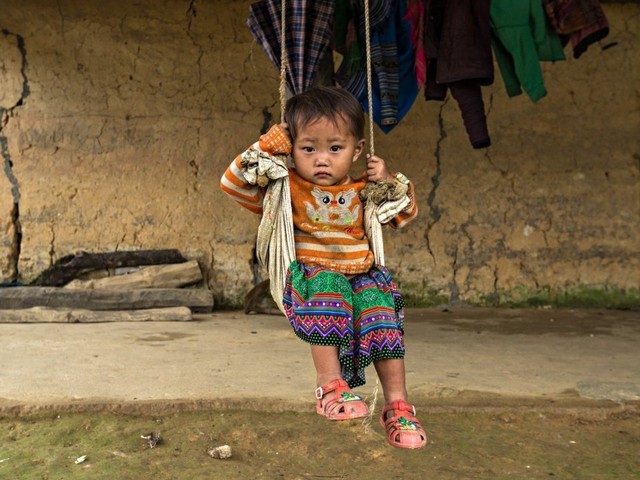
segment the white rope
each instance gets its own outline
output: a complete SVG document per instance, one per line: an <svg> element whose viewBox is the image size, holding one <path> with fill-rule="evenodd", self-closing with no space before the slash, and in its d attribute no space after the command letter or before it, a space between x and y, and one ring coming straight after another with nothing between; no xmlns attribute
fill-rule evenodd
<svg viewBox="0 0 640 480"><path fill-rule="evenodd" d="M363 418L362 424L365 434L369 434L369 429L371 425L373 416L375 412L379 390L379 378L376 374L376 383L373 391L371 395L372 399L369 403L369 414Z"/></svg>
<svg viewBox="0 0 640 480"><path fill-rule="evenodd" d="M281 50L280 55L280 81L279 86L280 108L280 120L282 124L285 120L286 92L286 76L287 68L286 39L286 31L285 27L286 15L286 0L281 0L281 31L280 46Z"/></svg>
<svg viewBox="0 0 640 480"><path fill-rule="evenodd" d="M370 13L369 0L364 0L365 30L366 71L369 119L369 151L370 155L375 155L373 115L372 76L371 56ZM383 237L381 225L377 218L376 212L377 206L372 202L365 202L364 215L365 228L374 254L375 262L379 264L384 264L384 252Z"/></svg>
<svg viewBox="0 0 640 480"><path fill-rule="evenodd" d="M374 131L373 118L373 106L372 83L371 49L370 28L369 0L364 0L365 28L366 69L367 83L368 106L369 114L369 151L371 155L375 155Z"/></svg>

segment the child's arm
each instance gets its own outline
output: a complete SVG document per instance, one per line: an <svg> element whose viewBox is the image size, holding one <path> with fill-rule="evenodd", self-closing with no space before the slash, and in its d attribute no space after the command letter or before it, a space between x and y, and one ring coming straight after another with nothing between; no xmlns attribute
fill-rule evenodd
<svg viewBox="0 0 640 480"><path fill-rule="evenodd" d="M236 157L229 167L225 171L220 182L221 189L242 206L257 214L262 214L263 210L262 205L264 196L265 188L258 185L248 183L243 174L243 170L242 159L248 152L253 151L262 152L268 155L278 155L291 153L291 145L285 125L281 126L275 125L268 132L260 137L259 141L255 143L244 152Z"/></svg>
<svg viewBox="0 0 640 480"><path fill-rule="evenodd" d="M262 214L262 206L264 195L264 191L261 187L247 183L243 176L241 163L243 154L239 154L234 160L224 173L221 179L220 184L221 189L240 205L257 214ZM250 149L255 148L257 144L256 142Z"/></svg>

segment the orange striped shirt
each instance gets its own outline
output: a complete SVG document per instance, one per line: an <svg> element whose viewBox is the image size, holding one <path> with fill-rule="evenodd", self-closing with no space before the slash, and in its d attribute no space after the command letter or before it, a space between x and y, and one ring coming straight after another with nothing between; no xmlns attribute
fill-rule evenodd
<svg viewBox="0 0 640 480"><path fill-rule="evenodd" d="M297 261L310 266L318 266L346 274L364 273L370 269L374 262L374 256L365 233L363 218L364 206L359 196L360 191L367 185L366 174L356 180L348 176L339 184L331 186L320 186L307 181L298 175L294 168L289 168L289 183L291 192L296 256ZM246 183L242 174L241 161L243 155L239 155L226 170L221 180L221 188L239 204L257 214L261 214L265 188ZM290 152L291 146L287 139L282 140L281 129L274 127L249 149L261 149L269 154ZM394 228L403 227L417 216L417 206L414 199L414 187L410 183L409 194L411 205L387 224Z"/></svg>

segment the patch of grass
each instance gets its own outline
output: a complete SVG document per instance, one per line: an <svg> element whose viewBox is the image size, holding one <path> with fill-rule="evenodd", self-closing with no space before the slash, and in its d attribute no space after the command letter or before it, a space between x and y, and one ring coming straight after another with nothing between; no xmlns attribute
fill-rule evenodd
<svg viewBox="0 0 640 480"><path fill-rule="evenodd" d="M628 309L640 307L640 290L634 289L623 289L611 286L576 285L562 289L554 287L546 287L534 290L524 287L517 287L510 291L502 291L492 298L485 297L481 303L485 305L512 307L532 307L549 306L557 308L609 308Z"/></svg>
<svg viewBox="0 0 640 480"><path fill-rule="evenodd" d="M447 295L438 290L426 287L421 284L407 283L399 284L399 289L403 296L407 307L424 308L433 307L449 303L449 299Z"/></svg>
<svg viewBox="0 0 640 480"><path fill-rule="evenodd" d="M351 478L421 480L425 478L450 479L537 479L544 478L616 480L633 477L640 469L640 424L637 412L630 412L591 419L587 417L516 410L488 413L476 412L420 414L430 440L428 447L417 451L400 450L387 445L381 428L375 420L367 429L361 421L330 423L314 413L269 413L250 411L191 411L155 417L107 413L64 413L0 419L0 478L7 479L153 479L264 479ZM232 457L225 460L213 459L207 453L210 448L225 444L231 445ZM153 431L161 433L162 441L152 450L140 436ZM88 455L84 462L76 464L75 460L82 455Z"/></svg>
<svg viewBox="0 0 640 480"><path fill-rule="evenodd" d="M598 286L588 285L576 285L563 288L549 286L537 288L518 286L510 290L502 290L483 295L476 299L465 299L465 305L485 307L526 308L547 306L557 308L600 308L633 309L640 308L640 289L624 289L607 285ZM400 290L404 296L407 307L420 308L427 308L450 304L450 298L441 291L416 284L400 284Z"/></svg>

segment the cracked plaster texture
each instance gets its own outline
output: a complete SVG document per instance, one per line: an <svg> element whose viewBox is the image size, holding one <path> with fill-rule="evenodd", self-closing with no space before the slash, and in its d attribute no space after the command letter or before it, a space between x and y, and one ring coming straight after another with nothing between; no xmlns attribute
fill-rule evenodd
<svg viewBox="0 0 640 480"><path fill-rule="evenodd" d="M232 203L218 188L219 177L235 155L255 140L264 124L278 121L278 75L244 24L250 1L218 1L206 2L61 0L51 3L28 0L18 3L2 1L0 45L0 138L4 145L5 174L0 176L0 213L3 219L0 241L0 271L3 281L30 281L60 257L82 250L96 252L119 250L177 248L187 257L200 260L218 305L238 305L255 280L252 250L259 218ZM567 61L541 64L548 95L535 104L525 95L508 98L497 68L495 84L483 89L492 147L476 151L471 148L455 101L425 102L420 94L411 111L389 135L376 130L376 153L387 159L393 169L406 173L416 185L420 216L407 230L384 232L387 262L407 296L419 303L432 294L471 304L517 290L530 292L584 285L631 290L639 288L639 267L640 57L640 4L605 4L612 32L602 43L616 41L617 46L604 50L596 43L577 61L566 47ZM10 216L16 198L11 186L19 188L20 251L16 263L15 223ZM12 186L7 167L18 183Z"/></svg>

